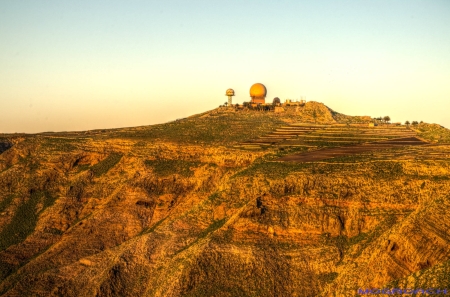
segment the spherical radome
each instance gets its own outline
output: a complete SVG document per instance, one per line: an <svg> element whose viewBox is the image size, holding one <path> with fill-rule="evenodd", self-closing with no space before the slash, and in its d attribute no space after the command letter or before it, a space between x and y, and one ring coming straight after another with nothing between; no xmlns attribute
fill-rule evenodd
<svg viewBox="0 0 450 297"><path fill-rule="evenodd" d="M250 97L262 98L265 97L267 92L266 88L263 84L259 83L256 83L252 85L250 89Z"/></svg>
<svg viewBox="0 0 450 297"><path fill-rule="evenodd" d="M235 94L233 89L230 88L226 90L226 96L234 96Z"/></svg>

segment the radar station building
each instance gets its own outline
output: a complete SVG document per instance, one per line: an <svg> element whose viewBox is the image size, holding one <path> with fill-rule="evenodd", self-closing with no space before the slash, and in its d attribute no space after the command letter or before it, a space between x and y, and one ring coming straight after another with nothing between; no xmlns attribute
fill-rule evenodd
<svg viewBox="0 0 450 297"><path fill-rule="evenodd" d="M259 83L256 83L251 86L250 91L251 103L258 104L265 104L265 99L267 91L265 86L263 84Z"/></svg>

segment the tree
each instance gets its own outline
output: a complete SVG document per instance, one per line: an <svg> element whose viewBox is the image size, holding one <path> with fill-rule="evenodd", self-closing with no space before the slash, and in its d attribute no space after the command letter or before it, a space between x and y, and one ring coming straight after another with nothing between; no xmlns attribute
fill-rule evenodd
<svg viewBox="0 0 450 297"><path fill-rule="evenodd" d="M317 113L315 109L314 108L312 115L314 119L315 124L316 123L317 115Z"/></svg>
<svg viewBox="0 0 450 297"><path fill-rule="evenodd" d="M410 122L407 120L405 123L405 125L410 125Z"/></svg>
<svg viewBox="0 0 450 297"><path fill-rule="evenodd" d="M228 102L226 102L225 101L224 106L228 106Z"/></svg>
<svg viewBox="0 0 450 297"><path fill-rule="evenodd" d="M383 119L385 122L386 123L390 122L390 120L391 120L389 116L384 116Z"/></svg>
<svg viewBox="0 0 450 297"><path fill-rule="evenodd" d="M412 124L412 125L416 126L414 125L418 125L418 122L417 121L413 121Z"/></svg>

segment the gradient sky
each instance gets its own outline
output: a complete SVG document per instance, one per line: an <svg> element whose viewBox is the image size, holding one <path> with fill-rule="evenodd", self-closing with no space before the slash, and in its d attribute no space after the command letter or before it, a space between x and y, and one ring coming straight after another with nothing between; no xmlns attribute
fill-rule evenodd
<svg viewBox="0 0 450 297"><path fill-rule="evenodd" d="M270 102L275 97L296 99L306 95L306 100L322 102L336 111L350 115L389 116L394 122L419 120L450 126L450 0L330 1L321 0L309 1L217 1L213 0L165 1L14 1L0 0L0 133L84 130L144 125L166 122L215 108L226 101L225 90L232 87L236 93L233 102L249 101L249 87L258 81L266 85Z"/></svg>

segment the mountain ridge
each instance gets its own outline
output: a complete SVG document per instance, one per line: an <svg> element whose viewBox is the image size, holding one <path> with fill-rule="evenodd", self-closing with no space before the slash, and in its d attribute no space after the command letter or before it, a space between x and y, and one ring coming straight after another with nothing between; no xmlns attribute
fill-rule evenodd
<svg viewBox="0 0 450 297"><path fill-rule="evenodd" d="M180 120L158 125L91 131L2 137L15 143L0 154L0 296L338 296L356 296L359 288L411 286L449 288L448 269L450 238L447 231L450 223L446 215L450 208L449 195L450 145L446 144L448 129L424 123L414 127L386 125L369 128L370 117L350 117L336 113L321 103L309 102L303 107L289 106L281 113L229 108L220 108ZM394 139L397 132L414 134L433 144L420 146L403 145L372 152L364 152L313 162L294 163L277 161L280 157L340 146L343 139L352 145L356 134L363 143L372 138ZM266 137L281 128L282 141L248 148L238 146L243 142ZM298 130L293 140L289 135L291 126ZM301 122L300 130L294 125Z"/></svg>

